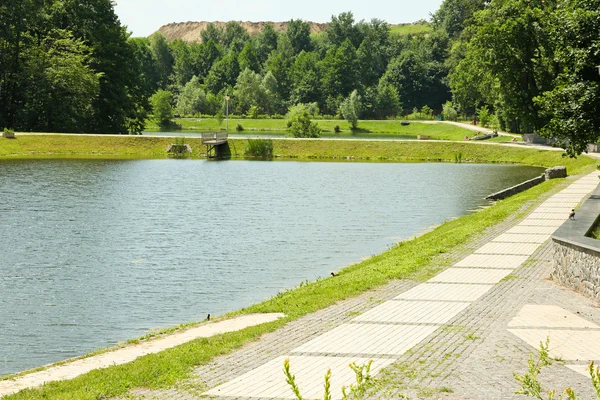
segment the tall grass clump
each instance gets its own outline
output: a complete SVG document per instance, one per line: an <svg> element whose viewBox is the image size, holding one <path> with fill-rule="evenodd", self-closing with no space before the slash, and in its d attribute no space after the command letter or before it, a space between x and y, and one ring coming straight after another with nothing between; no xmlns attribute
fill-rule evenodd
<svg viewBox="0 0 600 400"><path fill-rule="evenodd" d="M271 159L273 156L273 141L270 139L249 139L245 151L245 156L252 157L257 157L265 159Z"/></svg>

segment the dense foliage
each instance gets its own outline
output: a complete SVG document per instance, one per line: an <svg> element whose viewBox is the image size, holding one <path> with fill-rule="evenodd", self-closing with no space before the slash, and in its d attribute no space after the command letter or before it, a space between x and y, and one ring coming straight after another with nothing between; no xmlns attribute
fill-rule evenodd
<svg viewBox="0 0 600 400"><path fill-rule="evenodd" d="M21 130L124 133L141 131L154 105L154 119L164 125L170 123L171 109L183 116L208 114L223 118L226 95L230 97L229 112L254 118L286 115L297 105L314 105L322 114L335 118L346 118L355 129L359 119L382 119L409 113L428 119L440 114L448 120L477 118L486 126L516 132L535 132L558 139L572 156L585 150L588 142L596 142L600 133L600 56L600 0L445 0L428 25L434 27L419 34L400 35L391 31L388 24L378 19L356 22L350 11L333 17L324 33L312 35L307 21L291 20L285 33L278 32L268 23L260 33L250 36L239 23L229 22L223 28L210 24L196 44L177 40L169 42L159 32L148 38L129 38L114 13L112 0L90 0L84 4L75 0L6 0L0 4L0 126ZM303 132L310 127L301 115L296 118Z"/></svg>
<svg viewBox="0 0 600 400"><path fill-rule="evenodd" d="M128 40L128 36L115 14L111 0L89 0L85 2L74 0L5 0L0 3L0 125L22 130L49 131L122 133L139 131L143 128L149 106L148 101L155 88L146 83L143 67L139 60L152 64L147 47Z"/></svg>

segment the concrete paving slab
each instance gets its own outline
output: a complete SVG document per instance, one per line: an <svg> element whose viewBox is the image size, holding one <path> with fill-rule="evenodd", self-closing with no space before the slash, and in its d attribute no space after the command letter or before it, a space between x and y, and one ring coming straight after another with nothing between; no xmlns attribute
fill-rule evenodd
<svg viewBox="0 0 600 400"><path fill-rule="evenodd" d="M534 212L529 215L528 215L527 219L533 219L554 220L563 221L563 222L568 219L568 214L566 215L562 213L546 212L540 212L534 211Z"/></svg>
<svg viewBox="0 0 600 400"><path fill-rule="evenodd" d="M371 374L375 375L382 369L393 363L395 359L344 357L297 356L281 356L237 378L219 386L203 394L210 396L229 397L295 399L297 398L290 389L283 371L284 360L289 357L291 373L295 376L296 382L304 399L322 399L324 391L324 377L328 370L331 369L331 387L332 399L342 399L341 390L343 386L347 387L356 382L355 374L348 364L366 365L372 359Z"/></svg>
<svg viewBox="0 0 600 400"><path fill-rule="evenodd" d="M493 242L500 242L523 243L537 243L541 244L550 238L550 235L526 234L514 234L506 233L500 235L493 240Z"/></svg>
<svg viewBox="0 0 600 400"><path fill-rule="evenodd" d="M524 220L518 225L521 226L535 226L552 227L557 228L560 226L565 222L566 218L554 220L542 219L529 219L529 218ZM571 211L571 210L568 211L570 212L566 214L568 218L568 216Z"/></svg>
<svg viewBox="0 0 600 400"><path fill-rule="evenodd" d="M506 231L506 233L513 234L536 234L551 235L556 231L556 227L534 226L524 226L518 225Z"/></svg>
<svg viewBox="0 0 600 400"><path fill-rule="evenodd" d="M472 254L455 264L456 267L470 267L489 268L510 269L514 269L518 267L527 260L528 256L518 255L492 254ZM512 244L516 246L518 244Z"/></svg>
<svg viewBox="0 0 600 400"><path fill-rule="evenodd" d="M396 297L396 299L413 300L426 300L449 301L460 301L471 302L475 301L488 292L494 285L462 284L430 283L423 283Z"/></svg>
<svg viewBox="0 0 600 400"><path fill-rule="evenodd" d="M589 368L587 365L565 365L565 367L569 368L569 369L582 375L589 378L590 377Z"/></svg>
<svg viewBox="0 0 600 400"><path fill-rule="evenodd" d="M475 254L491 254L514 255L523 255L530 256L536 251L540 244L532 243L514 243L508 242L504 243L495 241L486 244L477 250L476 249Z"/></svg>
<svg viewBox="0 0 600 400"><path fill-rule="evenodd" d="M352 320L354 322L371 322L394 323L433 324L443 324L449 321L469 306L470 302L452 302L430 301L411 301L393 300L384 303L366 312Z"/></svg>
<svg viewBox="0 0 600 400"><path fill-rule="evenodd" d="M525 305L509 323L507 327L531 327L554 328L578 328L582 329L587 328L600 329L599 326L564 309L555 305Z"/></svg>
<svg viewBox="0 0 600 400"><path fill-rule="evenodd" d="M600 360L600 331L563 329L559 330L553 329L509 329L509 331L533 347L539 349L541 342L545 342L547 338L550 338L549 355L554 358L558 358L569 361L595 361Z"/></svg>
<svg viewBox="0 0 600 400"><path fill-rule="evenodd" d="M492 284L496 284L515 270L511 269L489 269L467 268L449 268L431 279L429 282L458 283Z"/></svg>
<svg viewBox="0 0 600 400"><path fill-rule="evenodd" d="M293 353L319 353L345 355L401 355L434 332L439 326L425 325L395 325L373 324L344 324L328 332L293 350Z"/></svg>

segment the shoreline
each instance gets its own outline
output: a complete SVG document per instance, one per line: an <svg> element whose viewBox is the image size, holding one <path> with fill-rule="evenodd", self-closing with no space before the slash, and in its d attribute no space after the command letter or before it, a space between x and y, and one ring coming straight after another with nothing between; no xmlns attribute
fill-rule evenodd
<svg viewBox="0 0 600 400"><path fill-rule="evenodd" d="M350 298L364 292L382 285L390 279L408 279L423 280L435 272L431 265L434 259L448 251L464 245L463 241L502 221L511 215L512 210L518 210L517 204L536 202L538 196L552 191L560 182L556 181L547 183L543 187L525 192L482 211L447 222L415 238L396 244L393 248L366 260L346 267L341 272L338 281L348 277L351 283L362 282L358 287L343 288L341 293L330 296L328 286L332 285L331 278L309 283L304 287L293 288L266 301L224 315L223 318L262 312L284 312L293 304L303 305L304 309L287 312L287 318L256 328L246 329L242 332L228 334L218 340L201 344L211 347L212 355L206 360L192 365L200 365L220 354L225 354L246 343L254 341L263 333L274 331L289 322L341 300ZM144 342L159 335L168 335L203 323L191 323L168 329L146 337L130 341L126 343ZM398 258L406 259L406 248L410 248L406 267L391 273L377 266L390 261L401 262ZM64 392L62 388L68 392L71 385L79 385L74 381L87 380L86 375L71 381L58 382L40 390L45 390ZM47 369L47 366L0 378L0 382L28 375L32 372ZM460 239L448 244L448 230L452 231L462 230ZM591 169L596 160L577 164L580 171ZM184 372L172 382L160 382L157 387L163 384L171 385L183 379L188 373ZM229 350L215 347L222 340L230 341ZM111 352L111 347L80 358L87 358L93 355ZM368 275L368 270L379 276L374 281L361 275ZM141 359L122 367L127 370L137 363L145 364ZM171 352L167 350L160 358L169 358ZM141 383L151 387L157 383ZM428 245L434 247L425 249L425 255L420 255ZM9 398L28 398L15 395ZM490 219L488 213L497 216ZM474 220L479 222L471 227Z"/></svg>

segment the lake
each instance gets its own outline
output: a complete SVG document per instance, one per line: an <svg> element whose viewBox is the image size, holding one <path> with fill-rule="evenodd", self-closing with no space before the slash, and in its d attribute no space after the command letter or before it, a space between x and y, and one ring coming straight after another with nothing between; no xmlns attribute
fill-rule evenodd
<svg viewBox="0 0 600 400"><path fill-rule="evenodd" d="M312 280L389 248L393 244L486 204L485 195L541 174L541 168L504 165L287 162L163 160L62 160L2 160L0 169L0 376L84 354L147 333L150 329L205 319L207 314L217 315L258 302L307 280Z"/></svg>

